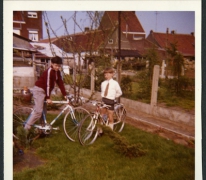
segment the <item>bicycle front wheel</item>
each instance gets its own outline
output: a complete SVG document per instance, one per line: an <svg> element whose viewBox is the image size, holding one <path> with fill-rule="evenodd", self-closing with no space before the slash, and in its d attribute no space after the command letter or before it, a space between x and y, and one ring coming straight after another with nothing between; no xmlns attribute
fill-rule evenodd
<svg viewBox="0 0 206 180"><path fill-rule="evenodd" d="M84 117L86 118L82 120L79 128L79 140L82 145L89 145L93 143L96 139L98 135L98 123L97 125L98 120L94 118L93 119L91 115L86 117Z"/></svg>
<svg viewBox="0 0 206 180"><path fill-rule="evenodd" d="M16 109L13 113L13 133L14 135L17 139L21 145L21 146L25 146L29 145L26 143L28 143L26 131L24 129L24 124L30 115L33 109L28 107L23 107Z"/></svg>
<svg viewBox="0 0 206 180"><path fill-rule="evenodd" d="M123 105L119 104L117 104L115 108L114 115L114 125L113 130L116 132L121 132L123 129L125 124L126 116L126 111Z"/></svg>
<svg viewBox="0 0 206 180"><path fill-rule="evenodd" d="M66 135L68 139L74 142L78 141L78 130L81 120L85 118L87 116L91 114L85 109L81 107L75 107L77 108L73 108L73 111L69 111L65 116L63 123L63 128Z"/></svg>

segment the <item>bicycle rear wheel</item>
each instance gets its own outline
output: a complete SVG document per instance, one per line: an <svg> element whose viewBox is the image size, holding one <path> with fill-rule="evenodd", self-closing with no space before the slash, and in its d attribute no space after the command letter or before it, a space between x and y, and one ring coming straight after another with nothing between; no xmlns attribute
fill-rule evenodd
<svg viewBox="0 0 206 180"><path fill-rule="evenodd" d="M115 107L114 116L114 125L113 130L117 132L121 132L123 130L126 118L126 111L123 105L119 104L118 103Z"/></svg>
<svg viewBox="0 0 206 180"><path fill-rule="evenodd" d="M85 118L87 116L91 114L85 109L81 107L77 107L73 109L73 112L70 111L65 115L63 123L63 128L66 135L68 139L74 142L78 141L78 130L81 120Z"/></svg>
<svg viewBox="0 0 206 180"><path fill-rule="evenodd" d="M86 118L82 120L79 128L79 140L82 145L89 145L93 143L96 139L98 135L98 123L97 125L98 120L91 117L93 116L90 115L86 117L84 117Z"/></svg>
<svg viewBox="0 0 206 180"><path fill-rule="evenodd" d="M28 107L23 107L16 109L13 113L13 133L22 147L23 145L24 147L28 145L27 134L25 130L24 129L24 124L27 119L31 113L33 109Z"/></svg>

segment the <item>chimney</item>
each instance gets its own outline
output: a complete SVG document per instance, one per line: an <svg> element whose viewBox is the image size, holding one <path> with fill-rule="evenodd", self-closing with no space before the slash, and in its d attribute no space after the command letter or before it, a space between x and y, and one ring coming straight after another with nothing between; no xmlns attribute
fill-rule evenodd
<svg viewBox="0 0 206 180"><path fill-rule="evenodd" d="M169 32L169 28L167 28L166 31L167 35Z"/></svg>
<svg viewBox="0 0 206 180"><path fill-rule="evenodd" d="M150 34L153 34L153 30L150 30Z"/></svg>
<svg viewBox="0 0 206 180"><path fill-rule="evenodd" d="M175 30L173 30L172 29L171 34L176 34Z"/></svg>
<svg viewBox="0 0 206 180"><path fill-rule="evenodd" d="M194 36L194 32L191 32L191 35Z"/></svg>

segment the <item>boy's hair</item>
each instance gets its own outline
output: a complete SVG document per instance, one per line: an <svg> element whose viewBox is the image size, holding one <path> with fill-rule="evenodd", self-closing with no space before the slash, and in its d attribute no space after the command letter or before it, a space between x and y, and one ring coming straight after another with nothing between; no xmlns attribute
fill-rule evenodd
<svg viewBox="0 0 206 180"><path fill-rule="evenodd" d="M113 68L107 67L109 68L105 68L104 73L114 73L115 72Z"/></svg>
<svg viewBox="0 0 206 180"><path fill-rule="evenodd" d="M52 63L61 64L62 64L62 58L58 57L60 56L56 56L52 58L51 61Z"/></svg>

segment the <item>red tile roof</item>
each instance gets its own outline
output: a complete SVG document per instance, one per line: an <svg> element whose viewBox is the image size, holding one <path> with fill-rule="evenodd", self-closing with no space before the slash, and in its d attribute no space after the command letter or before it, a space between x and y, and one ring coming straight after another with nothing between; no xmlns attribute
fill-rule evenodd
<svg viewBox="0 0 206 180"><path fill-rule="evenodd" d="M96 31L90 31L82 33L75 34L67 36L63 36L52 42L59 47L64 49L64 51L69 52L77 52L82 51L80 52L91 51L89 50L95 51L103 44L106 37L104 32L103 32L99 30L94 30ZM70 44L69 46L69 42L71 42Z"/></svg>
<svg viewBox="0 0 206 180"><path fill-rule="evenodd" d="M49 43L51 41L51 43L55 42L58 38L54 37L55 38L50 38L50 40L49 42L49 39L43 39L38 42L43 43Z"/></svg>
<svg viewBox="0 0 206 180"><path fill-rule="evenodd" d="M134 32L138 32L145 33L145 32L142 26L135 13L135 11L121 11L121 30L123 31ZM114 27L117 25L118 25L118 11L105 11L105 12L102 18L99 29L105 29L109 28Z"/></svg>
<svg viewBox="0 0 206 180"><path fill-rule="evenodd" d="M169 47L169 44L172 43L177 43L177 50L183 54L183 56L195 56L195 36L190 34L186 34L164 33L151 32L147 38L148 40L153 42L157 44L160 47L166 49L164 48Z"/></svg>

